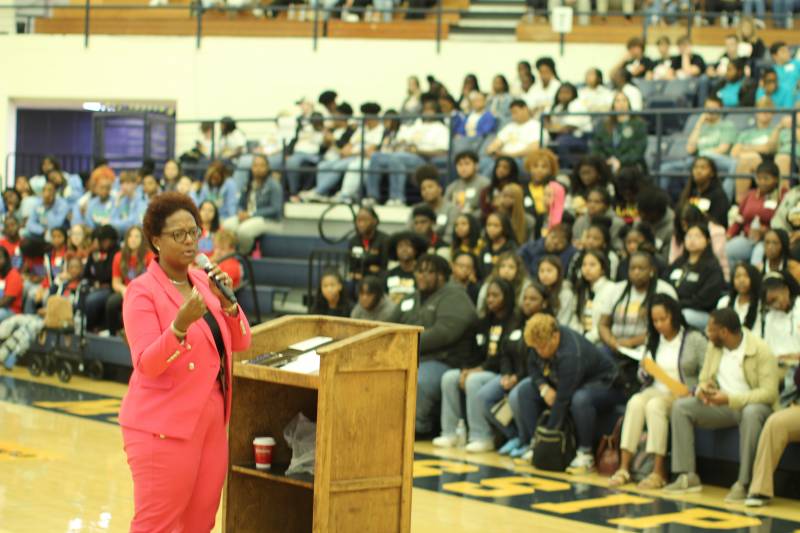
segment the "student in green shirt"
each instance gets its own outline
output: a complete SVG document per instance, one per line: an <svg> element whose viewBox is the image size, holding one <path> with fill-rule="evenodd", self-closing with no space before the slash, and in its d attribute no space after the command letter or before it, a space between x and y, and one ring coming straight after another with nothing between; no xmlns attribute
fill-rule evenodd
<svg viewBox="0 0 800 533"><path fill-rule="evenodd" d="M769 99L762 99L757 104L757 108L770 111L760 111L755 113L755 126L744 130L738 136L735 144L731 150L731 156L737 160L736 174L752 176L756 168L762 161L762 156L775 153L775 148L770 141L774 129L771 125L773 114L771 110L775 107ZM751 186L752 177L736 179L736 203L741 202Z"/></svg>
<svg viewBox="0 0 800 533"><path fill-rule="evenodd" d="M592 146L592 153L603 156L613 171L617 172L621 167L632 166L639 166L642 170L646 168L644 156L647 145L647 126L640 118L627 115L615 115L607 118L595 131ZM622 91L615 93L612 106L612 111L620 112L631 111L630 101Z"/></svg>
<svg viewBox="0 0 800 533"><path fill-rule="evenodd" d="M773 130L770 141L775 151L775 161L780 171L781 176L788 176L791 172L791 163L793 158L791 153L792 133L791 129L792 125L792 121L791 116L785 116L780 122L778 126ZM796 115L796 130L795 135L796 141L794 155L794 160L797 162L800 158L800 110Z"/></svg>

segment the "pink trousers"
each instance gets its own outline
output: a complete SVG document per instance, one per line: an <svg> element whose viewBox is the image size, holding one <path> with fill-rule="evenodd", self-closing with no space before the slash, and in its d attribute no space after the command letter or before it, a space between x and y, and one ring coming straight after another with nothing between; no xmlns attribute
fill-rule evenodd
<svg viewBox="0 0 800 533"><path fill-rule="evenodd" d="M224 421L224 399L218 385L207 400L206 405L190 440L163 438L159 435L123 427L124 450L133 476L135 512L130 529L130 533L195 533L208 532L213 528L227 471L228 447Z"/></svg>

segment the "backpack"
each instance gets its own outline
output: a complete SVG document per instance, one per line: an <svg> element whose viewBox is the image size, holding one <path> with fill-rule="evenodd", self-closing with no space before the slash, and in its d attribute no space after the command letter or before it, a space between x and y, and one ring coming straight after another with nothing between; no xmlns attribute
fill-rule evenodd
<svg viewBox="0 0 800 533"><path fill-rule="evenodd" d="M547 410L541 414L538 420L532 448L533 452L532 465L538 469L550 471L565 471L576 455L577 448L574 423L571 416L567 415L560 429L547 429L547 422L551 412Z"/></svg>

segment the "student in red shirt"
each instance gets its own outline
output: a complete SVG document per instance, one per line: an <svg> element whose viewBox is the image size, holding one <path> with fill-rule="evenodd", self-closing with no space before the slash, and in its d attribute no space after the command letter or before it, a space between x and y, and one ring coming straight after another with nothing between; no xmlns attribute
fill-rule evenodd
<svg viewBox="0 0 800 533"><path fill-rule="evenodd" d="M58 227L50 230L50 246L41 263L35 259L25 259L25 263L29 268L40 267L43 273L43 277L39 283L28 291L24 299L23 309L26 314L34 314L45 302L54 281L62 277L66 280L67 233L64 228Z"/></svg>
<svg viewBox="0 0 800 533"><path fill-rule="evenodd" d="M120 250L115 254L112 264L112 292L106 303L106 321L109 331L113 336L123 328L122 317L122 302L128 286L133 279L145 272L154 255L144 240L142 229L138 226L132 226L125 234L124 242Z"/></svg>
<svg viewBox="0 0 800 533"><path fill-rule="evenodd" d="M231 277L233 284L233 289L235 290L241 285L242 272L242 268L240 263L236 257L228 257L236 252L238 242L235 234L229 230L223 229L219 229L214 236L214 254L211 256L212 262L217 263L221 270L226 273ZM226 257L228 258L221 261L219 260Z"/></svg>
<svg viewBox="0 0 800 533"><path fill-rule="evenodd" d="M21 268L22 264L21 243L21 239L19 231L19 223L13 215L7 215L4 219L4 224L2 236L0 239L0 244L8 253L12 266L17 269Z"/></svg>
<svg viewBox="0 0 800 533"><path fill-rule="evenodd" d="M19 314L22 310L22 304L23 282L20 273L11 266L11 258L7 250L4 246L0 246L0 322L5 319L15 314Z"/></svg>

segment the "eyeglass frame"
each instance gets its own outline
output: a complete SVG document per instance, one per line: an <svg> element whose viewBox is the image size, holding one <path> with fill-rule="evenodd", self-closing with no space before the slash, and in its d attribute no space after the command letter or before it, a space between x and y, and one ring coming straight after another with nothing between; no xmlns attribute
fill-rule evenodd
<svg viewBox="0 0 800 533"><path fill-rule="evenodd" d="M178 229L170 232L162 231L162 235L170 235L177 244L182 244L186 242L186 237L192 235L192 231L184 229ZM202 234L202 228L196 226L195 228L193 240L192 242L197 242ZM178 237L183 233L182 238Z"/></svg>

